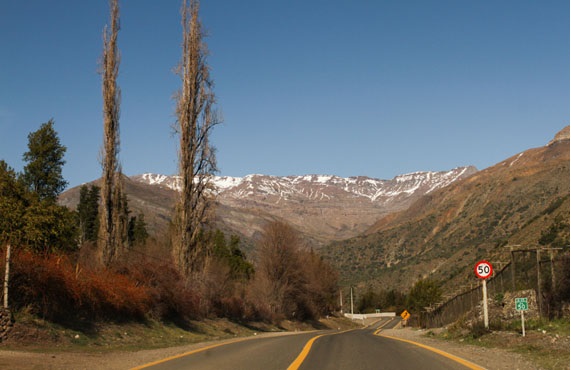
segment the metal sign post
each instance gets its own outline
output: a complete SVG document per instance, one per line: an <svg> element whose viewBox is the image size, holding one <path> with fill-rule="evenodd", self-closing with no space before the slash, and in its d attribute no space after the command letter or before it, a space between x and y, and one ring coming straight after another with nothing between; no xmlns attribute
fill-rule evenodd
<svg viewBox="0 0 571 370"><path fill-rule="evenodd" d="M528 310L528 305L527 298L515 298L515 307L518 312L519 310L521 314L522 332L522 336L525 337L525 326L524 311Z"/></svg>
<svg viewBox="0 0 571 370"><path fill-rule="evenodd" d="M522 332L522 336L525 337L525 325L524 312L523 310L519 312L521 312L521 318Z"/></svg>
<svg viewBox="0 0 571 370"><path fill-rule="evenodd" d="M489 329L488 305L487 290L487 286L486 279L482 279L483 303L483 309L484 321L484 325L486 329Z"/></svg>
<svg viewBox="0 0 571 370"><path fill-rule="evenodd" d="M489 329L488 308L487 290L486 279L492 276L493 270L492 265L488 261L482 260L477 263L474 268L474 272L478 278L482 279L483 304L484 325L486 329Z"/></svg>

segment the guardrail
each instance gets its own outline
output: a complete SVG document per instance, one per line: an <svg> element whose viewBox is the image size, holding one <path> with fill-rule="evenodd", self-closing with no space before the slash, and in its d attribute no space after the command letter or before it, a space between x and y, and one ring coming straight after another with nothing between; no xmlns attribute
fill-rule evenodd
<svg viewBox="0 0 571 370"><path fill-rule="evenodd" d="M390 317L394 317L396 316L396 312L383 312L381 313L360 314L355 314L345 313L344 316L348 318L359 320L364 320L370 318Z"/></svg>

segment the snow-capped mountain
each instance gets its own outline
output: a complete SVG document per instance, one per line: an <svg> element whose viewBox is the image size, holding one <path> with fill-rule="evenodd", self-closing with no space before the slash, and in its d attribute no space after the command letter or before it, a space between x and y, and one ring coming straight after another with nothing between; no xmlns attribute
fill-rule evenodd
<svg viewBox="0 0 571 370"><path fill-rule="evenodd" d="M248 238L260 229L260 222L253 221L252 217L260 217L264 219L276 218L285 220L307 235L319 241L326 241L354 236L365 230L384 215L407 208L412 202L418 198L477 172L476 167L468 166L440 172L418 172L396 176L391 180L383 180L360 176L347 178L330 175L312 175L279 177L255 174L242 177L214 176L212 180L217 193L217 199L225 211L220 211L218 217L234 228L240 229ZM135 181L177 190L181 187L179 177L148 173L130 178ZM237 221L237 210L247 210L248 215L247 220Z"/></svg>
<svg viewBox="0 0 571 370"><path fill-rule="evenodd" d="M368 199L372 202L383 200L393 197L412 195L419 192L426 194L446 186L459 179L477 172L475 166L455 168L449 171L435 172L416 172L397 176L391 180L383 180L361 176L357 177L342 178L334 175L312 175L279 177L255 174L242 177L214 176L212 182L219 196L226 198L242 199L260 196L273 196L285 200L297 198L304 198L312 200L333 200L342 193L348 196ZM142 175L135 176L131 179L151 185L158 185L165 186L174 190L180 190L180 177L147 173Z"/></svg>

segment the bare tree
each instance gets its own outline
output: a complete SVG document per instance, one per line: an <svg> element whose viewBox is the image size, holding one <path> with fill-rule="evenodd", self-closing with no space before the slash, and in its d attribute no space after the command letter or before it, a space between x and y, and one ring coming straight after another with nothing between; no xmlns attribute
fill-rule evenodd
<svg viewBox="0 0 571 370"><path fill-rule="evenodd" d="M206 253L204 244L200 246L199 235L203 225L208 219L212 196L210 180L216 169L216 162L214 150L209 141L210 132L220 120L214 108L215 100L209 68L206 62L208 51L203 39L204 35L198 15L199 11L199 0L184 0L181 11L183 32L182 57L178 70L183 86L177 95L177 129L180 138L179 159L179 168L181 179L181 190L176 209L175 222L176 231L173 240L174 259L182 273L186 275L201 268L201 261Z"/></svg>
<svg viewBox="0 0 571 370"><path fill-rule="evenodd" d="M101 188L101 203L100 222L98 240L98 247L102 264L107 266L115 260L125 246L126 236L124 235L126 228L123 224L125 217L124 197L122 186L122 176L118 158L120 140L119 139L119 122L120 90L117 84L117 79L120 59L117 44L117 39L119 28L119 9L118 0L110 0L110 13L111 26L104 29L104 47L101 64L103 80L102 84L104 129L104 139L101 162L103 170Z"/></svg>
<svg viewBox="0 0 571 370"><path fill-rule="evenodd" d="M258 243L255 287L260 295L259 299L264 301L272 315L283 315L289 318L296 313L307 282L304 274L301 256L302 241L296 230L286 223L276 222L268 223L264 228L263 233Z"/></svg>
<svg viewBox="0 0 571 370"><path fill-rule="evenodd" d="M307 246L295 229L286 223L275 221L266 225L257 244L257 261L254 280L251 285L250 300L256 309L271 320L276 322L283 318L303 320L310 319L316 319L334 310L338 289L336 271L319 256L311 250L307 250Z"/></svg>

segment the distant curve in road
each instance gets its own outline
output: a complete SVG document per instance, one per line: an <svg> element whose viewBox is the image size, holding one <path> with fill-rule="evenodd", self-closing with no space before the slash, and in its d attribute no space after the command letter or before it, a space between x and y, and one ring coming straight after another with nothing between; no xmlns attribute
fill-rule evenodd
<svg viewBox="0 0 571 370"><path fill-rule="evenodd" d="M324 331L281 336L241 340L222 345L217 345L194 351L176 358L167 359L135 369L170 370L186 369L219 370L229 369L236 370L326 370L330 369L377 370L421 369L426 370L452 370L481 369L481 367L433 348L376 335L380 326L391 327L397 323L398 319L384 319L366 328L346 331Z"/></svg>

